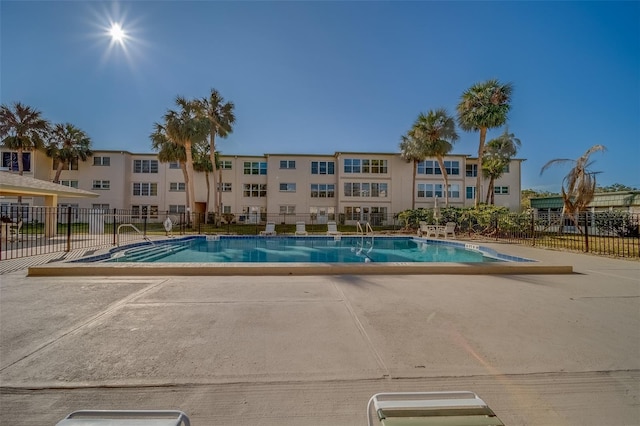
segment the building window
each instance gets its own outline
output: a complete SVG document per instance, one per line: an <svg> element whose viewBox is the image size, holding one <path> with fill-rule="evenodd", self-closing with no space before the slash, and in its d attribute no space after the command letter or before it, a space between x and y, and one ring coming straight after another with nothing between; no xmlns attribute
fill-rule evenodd
<svg viewBox="0 0 640 426"><path fill-rule="evenodd" d="M361 173L361 160L359 159L344 159L343 165L344 164L343 170L344 168L344 173Z"/></svg>
<svg viewBox="0 0 640 426"><path fill-rule="evenodd" d="M93 165L96 166L110 166L110 157L104 157L96 156L98 157L93 157Z"/></svg>
<svg viewBox="0 0 640 426"><path fill-rule="evenodd" d="M2 152L2 167L10 170L11 171L18 171L17 152ZM31 152L23 152L22 157L23 171L28 172L32 170L30 166L31 162L30 160L31 156Z"/></svg>
<svg viewBox="0 0 640 426"><path fill-rule="evenodd" d="M388 171L387 160L369 159L344 159L343 166L344 164L344 173L361 173L382 174L386 174Z"/></svg>
<svg viewBox="0 0 640 426"><path fill-rule="evenodd" d="M418 187L417 196L419 198L432 198L434 195L433 188L433 184L428 184L420 183L416 186Z"/></svg>
<svg viewBox="0 0 640 426"><path fill-rule="evenodd" d="M152 218L158 218L158 205L132 205L131 212L133 218L139 218L139 217L143 218L147 217Z"/></svg>
<svg viewBox="0 0 640 426"><path fill-rule="evenodd" d="M388 170L387 164L387 160L371 159L373 160L363 160L363 173L382 174L386 174Z"/></svg>
<svg viewBox="0 0 640 426"><path fill-rule="evenodd" d="M330 175L335 174L335 162L331 161L311 161L311 174Z"/></svg>
<svg viewBox="0 0 640 426"><path fill-rule="evenodd" d="M243 197L266 197L266 184L243 184Z"/></svg>
<svg viewBox="0 0 640 426"><path fill-rule="evenodd" d="M494 189L494 194L498 194L507 195L509 194L509 187L507 186L495 186Z"/></svg>
<svg viewBox="0 0 640 426"><path fill-rule="evenodd" d="M231 206L227 205L223 205L222 213L225 214L231 214Z"/></svg>
<svg viewBox="0 0 640 426"><path fill-rule="evenodd" d="M280 169L295 169L296 167L296 162L293 160L281 160L280 163Z"/></svg>
<svg viewBox="0 0 640 426"><path fill-rule="evenodd" d="M219 182L217 183L218 187L218 190L222 192L232 192L232 183L222 182L224 183Z"/></svg>
<svg viewBox="0 0 640 426"><path fill-rule="evenodd" d="M447 173L449 175L458 175L460 174L460 170L459 161L444 161L444 165Z"/></svg>
<svg viewBox="0 0 640 426"><path fill-rule="evenodd" d="M296 183L281 183L279 184L280 192L296 192Z"/></svg>
<svg viewBox="0 0 640 426"><path fill-rule="evenodd" d="M244 162L244 175L267 175L267 162Z"/></svg>
<svg viewBox="0 0 640 426"><path fill-rule="evenodd" d="M437 161L429 160L418 162L417 169L417 174L436 175L441 175L442 173L438 164Z"/></svg>
<svg viewBox="0 0 640 426"><path fill-rule="evenodd" d="M387 183L344 183L344 196L361 197L387 197Z"/></svg>
<svg viewBox="0 0 640 426"><path fill-rule="evenodd" d="M157 183L133 183L133 196L157 196Z"/></svg>
<svg viewBox="0 0 640 426"><path fill-rule="evenodd" d="M372 183L371 186L371 197L373 197L386 198L387 196L388 190L387 192L388 184L386 183Z"/></svg>
<svg viewBox="0 0 640 426"><path fill-rule="evenodd" d="M103 212L104 213L108 213L110 209L110 208L109 204L92 204L92 209L95 210L99 210Z"/></svg>
<svg viewBox="0 0 640 426"><path fill-rule="evenodd" d="M280 205L279 208L280 214L295 214L295 205Z"/></svg>
<svg viewBox="0 0 640 426"><path fill-rule="evenodd" d="M449 184L448 195L449 198L460 198L460 185L458 184Z"/></svg>
<svg viewBox="0 0 640 426"><path fill-rule="evenodd" d="M172 214L176 214L185 213L186 211L186 206L184 205L169 205L169 213Z"/></svg>
<svg viewBox="0 0 640 426"><path fill-rule="evenodd" d="M158 173L158 160L134 160L134 173Z"/></svg>
<svg viewBox="0 0 640 426"><path fill-rule="evenodd" d="M180 163L176 161L172 162L169 162L169 169L180 169Z"/></svg>
<svg viewBox="0 0 640 426"><path fill-rule="evenodd" d="M311 184L311 188L310 195L313 198L335 198L335 184Z"/></svg>
<svg viewBox="0 0 640 426"><path fill-rule="evenodd" d="M469 186L467 187L466 188L466 199L475 199L475 195L476 189L474 186Z"/></svg>
<svg viewBox="0 0 640 426"><path fill-rule="evenodd" d="M227 170L232 170L232 161L230 160L221 160L223 161L219 161L220 169Z"/></svg>
<svg viewBox="0 0 640 426"><path fill-rule="evenodd" d="M78 160L79 159L75 158L70 161L65 161L63 165L62 170L78 170ZM57 170L59 164L59 160L58 159L54 159L52 163L52 168L53 170Z"/></svg>
<svg viewBox="0 0 640 426"><path fill-rule="evenodd" d="M509 173L510 171L510 169L509 164L506 164L503 168L503 173Z"/></svg>
<svg viewBox="0 0 640 426"><path fill-rule="evenodd" d="M108 180L93 180L92 187L93 190L109 190L110 188L110 181Z"/></svg>
<svg viewBox="0 0 640 426"><path fill-rule="evenodd" d="M466 177L477 177L477 164L466 164Z"/></svg>
<svg viewBox="0 0 640 426"><path fill-rule="evenodd" d="M78 188L78 181L76 180L61 180L60 183L61 185L73 188Z"/></svg>
<svg viewBox="0 0 640 426"><path fill-rule="evenodd" d="M184 192L186 187L184 182L171 182L170 185L169 191L172 192Z"/></svg>

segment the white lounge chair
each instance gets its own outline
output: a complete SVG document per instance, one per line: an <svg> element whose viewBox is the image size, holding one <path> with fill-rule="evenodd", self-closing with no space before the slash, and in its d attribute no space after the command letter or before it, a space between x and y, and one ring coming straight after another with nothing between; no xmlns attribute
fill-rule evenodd
<svg viewBox="0 0 640 426"><path fill-rule="evenodd" d="M308 235L307 230L306 232L305 222L296 222L296 228L295 235Z"/></svg>
<svg viewBox="0 0 640 426"><path fill-rule="evenodd" d="M472 392L462 391L452 392L410 392L380 393L372 396L367 407L368 426L379 425L383 426L406 425L466 425L489 426L503 426L504 424L478 395Z"/></svg>
<svg viewBox="0 0 640 426"><path fill-rule="evenodd" d="M332 221L327 223L327 235L341 235L341 232L337 230L337 225L335 221Z"/></svg>
<svg viewBox="0 0 640 426"><path fill-rule="evenodd" d="M186 414L180 411L158 410L79 410L71 413L64 419L58 422L56 426L91 426L95 425L116 426L128 426L132 425L147 426L190 426L190 421Z"/></svg>
<svg viewBox="0 0 640 426"><path fill-rule="evenodd" d="M261 231L260 230L260 235L276 235L275 226L275 222L267 222L266 225L265 230Z"/></svg>

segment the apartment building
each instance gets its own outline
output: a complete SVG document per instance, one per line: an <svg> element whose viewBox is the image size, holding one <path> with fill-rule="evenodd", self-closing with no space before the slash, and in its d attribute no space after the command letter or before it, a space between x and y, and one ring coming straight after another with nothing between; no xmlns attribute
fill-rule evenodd
<svg viewBox="0 0 640 426"><path fill-rule="evenodd" d="M400 211L411 208L415 196L415 207L445 206L445 189L441 170L435 157L416 164L414 181L414 163L406 161L397 153L337 152L331 155L299 154L221 155L221 167L216 178L221 189L219 202L223 213L233 214L236 221L248 223L264 222L266 215L280 214L283 218L309 215L319 223L337 219L339 214L347 223L360 220L380 224ZM178 163L161 163L155 153L97 150L87 162L75 161L65 167L60 178L61 184L98 193L100 197L91 199L59 199L59 206L101 209L130 209L151 219L162 219L167 212L177 214L186 211L185 178ZM444 163L448 176L448 197L450 206L462 207L474 205L476 177L478 172L477 159L467 155L451 154L446 157ZM521 176L521 159L513 159L500 179L495 182L495 204L517 211L520 206ZM23 153L24 174L39 179L53 181L56 164L41 151ZM208 199L206 176L203 171L195 174L195 212L205 212ZM0 149L2 158L1 171L17 171L17 153ZM42 199L23 197L22 203L33 206L41 205ZM16 205L16 198L2 197L0 202L3 207ZM481 198L484 202L488 183L485 179ZM213 176L208 179L213 185Z"/></svg>

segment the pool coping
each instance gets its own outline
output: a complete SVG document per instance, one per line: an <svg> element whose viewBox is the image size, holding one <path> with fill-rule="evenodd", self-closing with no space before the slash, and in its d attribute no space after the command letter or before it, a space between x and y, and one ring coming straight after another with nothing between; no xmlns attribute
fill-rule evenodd
<svg viewBox="0 0 640 426"><path fill-rule="evenodd" d="M94 263L90 264L74 263L53 263L30 267L27 276L270 276L293 275L301 276L308 275L430 275L435 274L458 275L505 275L528 274L573 274L573 267L569 265L554 265L537 262L518 263L514 262L492 263L364 263L345 264L325 263L148 263L121 263Z"/></svg>
<svg viewBox="0 0 640 426"><path fill-rule="evenodd" d="M130 262L119 262L109 263L100 261L111 258L116 252L151 243L145 241L110 249L103 253L66 263L58 262L28 267L28 276L220 276L345 275L428 275L437 274L460 275L502 275L525 274L573 274L573 267L569 265L557 265L539 262L534 260L500 253L495 250L476 244L470 244L453 240L444 240L410 237L431 244L443 244L480 251L483 255L504 261L485 263L441 263L435 262L425 263L403 262L369 263L243 263L239 262L217 263L157 262L152 263ZM156 240L154 242L187 240L199 238L208 238L212 236L190 236L178 239ZM325 236L305 236L296 238L334 238ZM254 236L232 236L229 238L257 238ZM260 238L283 238L279 236L261 236ZM399 238L381 236L379 238Z"/></svg>

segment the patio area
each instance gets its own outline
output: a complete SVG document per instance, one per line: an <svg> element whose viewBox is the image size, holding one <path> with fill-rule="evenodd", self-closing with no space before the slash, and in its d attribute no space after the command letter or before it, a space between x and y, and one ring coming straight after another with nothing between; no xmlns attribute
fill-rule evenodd
<svg viewBox="0 0 640 426"><path fill-rule="evenodd" d="M499 245L499 250L553 264L573 266L574 274L520 275L350 275L254 277L230 276L209 277L143 276L27 277L25 268L0 275L0 423L15 425L53 425L71 411L82 409L179 409L188 413L193 425L365 425L367 400L376 392L400 391L470 390L482 397L506 425L570 425L639 424L640 415L640 263L518 246Z"/></svg>

